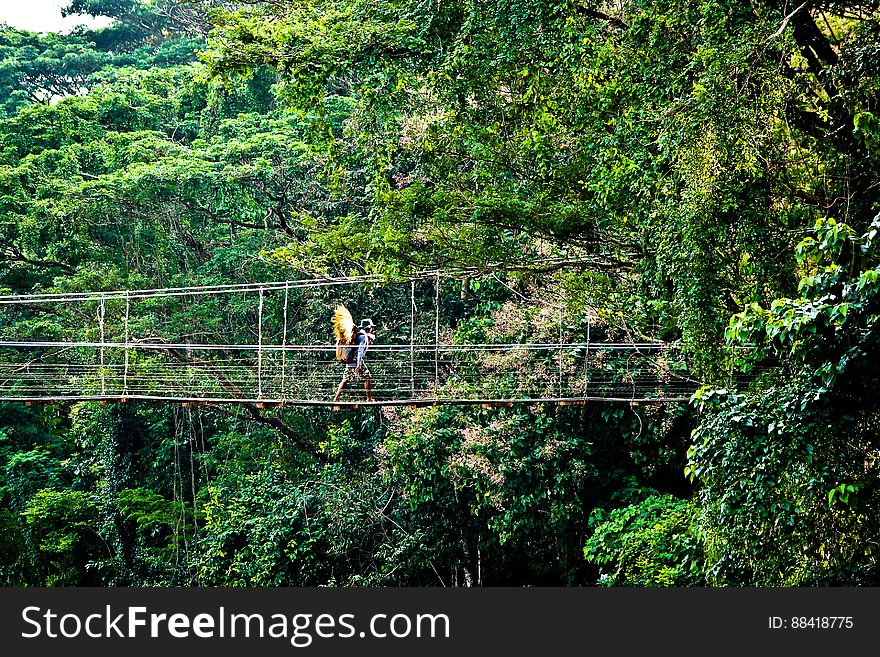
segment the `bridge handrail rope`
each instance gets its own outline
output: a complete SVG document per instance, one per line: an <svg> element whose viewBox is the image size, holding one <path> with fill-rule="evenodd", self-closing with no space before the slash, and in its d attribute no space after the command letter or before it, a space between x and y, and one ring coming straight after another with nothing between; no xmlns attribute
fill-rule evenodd
<svg viewBox="0 0 880 657"><path fill-rule="evenodd" d="M426 280L439 275L435 272L426 272L406 278L401 281L391 280L378 276L360 276L333 278L314 280L277 281L257 283L225 284L197 286L84 292L44 293L13 295L0 295L0 305L83 301L103 298L109 300L128 298L137 299L252 292L261 290L270 291L360 284L394 285L403 282Z"/></svg>
<svg viewBox="0 0 880 657"><path fill-rule="evenodd" d="M378 275L368 275L297 280L173 287L132 289L128 290L122 289L102 291L14 294L0 295L0 305L27 303L71 302L98 298L102 297L108 300L121 299L127 296L134 299L211 294L231 293L257 291L262 288L268 291L317 287L327 287L365 283L381 285L393 285L411 281L422 281L437 277L458 278L489 273L498 280L494 272L502 265L487 264L484 268L463 268L459 270L431 270L419 272L399 279L391 279ZM553 265L558 267L568 264L580 264L576 261L549 258L531 260L530 264L536 266Z"/></svg>
<svg viewBox="0 0 880 657"><path fill-rule="evenodd" d="M335 346L324 344L286 344L210 343L185 343L136 341L124 342L60 341L26 341L0 340L0 347L20 348L35 347L71 347L121 349L127 348L152 350L182 349L206 350L277 351L318 351L335 352ZM463 351L481 351L556 350L561 348L565 350L577 350L648 351L652 350L665 351L674 351L679 348L667 343L594 343L580 342L556 343L483 343L467 344L413 343L414 351L431 351L435 349L448 352ZM410 344L375 344L370 346L370 352L385 351L410 351Z"/></svg>

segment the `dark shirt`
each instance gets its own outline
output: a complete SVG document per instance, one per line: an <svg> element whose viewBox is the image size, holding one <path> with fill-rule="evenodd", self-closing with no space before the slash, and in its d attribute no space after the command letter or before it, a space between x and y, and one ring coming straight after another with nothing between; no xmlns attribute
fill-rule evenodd
<svg viewBox="0 0 880 657"><path fill-rule="evenodd" d="M369 344L369 338L364 332L359 331L352 344L357 348L356 358L352 362L347 363L347 367L355 368L363 365L364 357Z"/></svg>

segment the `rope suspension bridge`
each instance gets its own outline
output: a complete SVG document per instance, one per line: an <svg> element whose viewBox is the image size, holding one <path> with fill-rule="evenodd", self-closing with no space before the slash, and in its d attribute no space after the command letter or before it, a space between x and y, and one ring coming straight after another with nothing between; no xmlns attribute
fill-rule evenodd
<svg viewBox="0 0 880 657"><path fill-rule="evenodd" d="M114 402L149 401L195 405L220 404L254 404L258 406L366 406L464 404L507 405L522 403L582 404L593 401L686 402L701 383L687 378L679 351L664 343L590 341L593 325L587 317L571 322L561 304L536 303L505 306L499 301L490 313L497 321L487 319L487 310L473 317L441 273L431 273L393 284L371 277L153 289L0 296L0 401L34 404L87 401ZM341 302L377 322L377 339L366 355L372 375L374 401L364 402L363 391L350 384L340 402L332 401L342 374L329 324L334 307ZM542 336L532 341L509 340L514 333Z"/></svg>

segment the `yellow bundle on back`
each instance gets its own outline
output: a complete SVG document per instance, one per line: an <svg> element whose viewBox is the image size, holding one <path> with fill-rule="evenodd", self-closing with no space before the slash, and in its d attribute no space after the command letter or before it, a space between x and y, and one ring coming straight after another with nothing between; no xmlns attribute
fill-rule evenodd
<svg viewBox="0 0 880 657"><path fill-rule="evenodd" d="M354 323L351 315L344 305L339 304L336 308L333 317L333 329L337 340L345 344L350 344L354 334Z"/></svg>

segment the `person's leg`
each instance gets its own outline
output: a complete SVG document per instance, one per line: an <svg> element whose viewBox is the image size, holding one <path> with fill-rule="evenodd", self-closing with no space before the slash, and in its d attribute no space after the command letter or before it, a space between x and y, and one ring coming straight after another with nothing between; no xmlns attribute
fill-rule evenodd
<svg viewBox="0 0 880 657"><path fill-rule="evenodd" d="M360 367L360 376L364 381L366 397L366 401L370 402L374 401L371 394L371 373L368 367L365 364Z"/></svg>
<svg viewBox="0 0 880 657"><path fill-rule="evenodd" d="M333 401L337 402L339 401L346 382L345 378L343 378L343 379L339 384Z"/></svg>

